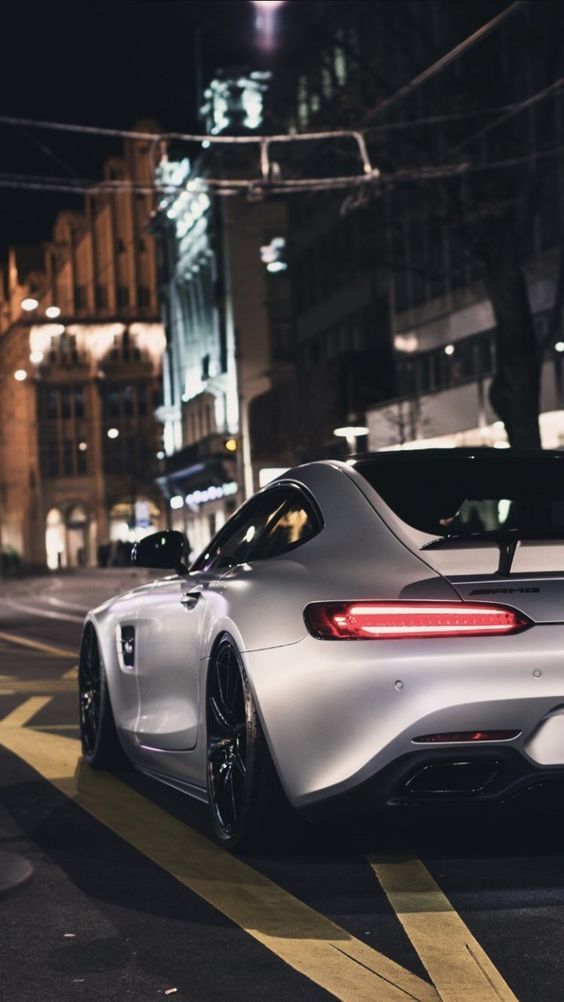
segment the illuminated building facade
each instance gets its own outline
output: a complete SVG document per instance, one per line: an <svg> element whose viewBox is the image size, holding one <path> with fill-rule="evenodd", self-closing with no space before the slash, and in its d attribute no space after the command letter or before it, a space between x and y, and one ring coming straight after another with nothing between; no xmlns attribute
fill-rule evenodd
<svg viewBox="0 0 564 1002"><path fill-rule="evenodd" d="M152 206L152 151L150 142L127 141L122 156L110 159L105 166L105 179L113 183L113 192L87 193L84 212L60 212L50 242L31 252L18 248L11 250L0 288L0 552L16 555L26 563L54 568L125 560L126 544L150 529L164 524L162 499L155 485L161 431L154 414L161 401L160 378L165 339L158 308L154 238L147 229Z"/></svg>
<svg viewBox="0 0 564 1002"><path fill-rule="evenodd" d="M504 157L520 156L534 166L546 163L546 172L531 201L536 210L518 248L538 342L548 339L542 369L540 429L544 447L564 445L563 335L561 315L551 341L549 335L559 294L559 206L563 200L562 169L550 169L550 150L560 148L562 137L562 92L552 89L542 101L529 101L559 75L549 69L552 15L562 20L562 10L550 5L523 7L464 56L380 114L375 113L382 102L477 28L485 18L482 7L436 3L387 5L385 13L377 4L321 2L288 9L287 18L296 17L294 57L278 69L270 94L271 107L277 107L276 132L288 128L306 131L364 125L372 161L391 181L364 192L310 193L288 200L292 250L290 262L296 337L297 375L252 402L251 425L257 459L276 466L340 451L331 428L347 419L370 427L366 444L371 450L417 444L507 445L505 430L488 403L488 392L496 367L496 325L482 260L478 259L464 223L495 203L486 186L494 185L500 211L513 204L515 218L523 210L516 187L529 192L526 164L502 171ZM501 66L511 82L511 101L526 103L525 111L508 119L505 132L489 127L503 112L495 80ZM302 177L331 172L331 159L318 151L302 161ZM433 166L458 163L475 197L469 202L462 179L450 182ZM296 401L306 402L297 419ZM464 145L475 132L479 142Z"/></svg>
<svg viewBox="0 0 564 1002"><path fill-rule="evenodd" d="M187 532L193 551L201 549L226 518L259 484L248 433L249 401L272 386L291 369L293 347L289 283L281 253L286 240L286 211L283 202L249 202L244 195L215 196L206 186L206 177L241 171L244 176L257 171L257 151L238 150L225 159L216 148L202 150L195 162L170 156L158 167L157 178L165 190L154 225L159 245L160 291L167 336L167 349L163 369L163 406L158 413L164 425L165 468L159 482L171 511L172 525ZM260 127L265 76L237 72L223 75L209 85L203 110L209 134L250 131Z"/></svg>

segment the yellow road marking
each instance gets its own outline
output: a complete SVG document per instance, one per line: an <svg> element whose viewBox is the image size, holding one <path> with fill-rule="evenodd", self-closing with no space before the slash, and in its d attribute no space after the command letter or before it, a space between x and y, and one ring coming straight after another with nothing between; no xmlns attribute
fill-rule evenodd
<svg viewBox="0 0 564 1002"><path fill-rule="evenodd" d="M44 642L22 637L1 631L0 634L0 641L5 641L14 644L49 653L57 657L72 658L76 658L76 651L48 644Z"/></svg>
<svg viewBox="0 0 564 1002"><path fill-rule="evenodd" d="M193 891L292 967L344 1002L439 1002L439 996L433 987L350 934L241 861L231 856L108 774L91 770L82 762L79 742L70 738L21 728L10 728L0 721L0 741L70 798Z"/></svg>
<svg viewBox="0 0 564 1002"><path fill-rule="evenodd" d="M67 679L78 680L78 665L75 665L69 669L62 674L61 679Z"/></svg>
<svg viewBox="0 0 564 1002"><path fill-rule="evenodd" d="M34 724L32 729L35 731L40 731L44 730L47 731L74 730L79 730L79 724L46 724L42 725Z"/></svg>
<svg viewBox="0 0 564 1002"><path fill-rule="evenodd" d="M76 684L71 680L59 678L35 680L20 680L17 678L13 678L10 683L0 683L0 695L17 692L22 694L31 693L40 693L44 694L51 693L72 692L76 691Z"/></svg>
<svg viewBox="0 0 564 1002"><path fill-rule="evenodd" d="M369 857L372 868L394 910L444 1002L517 1002L516 998L494 965L450 903L425 866L418 858L398 857L392 860L381 861L374 857Z"/></svg>
<svg viewBox="0 0 564 1002"><path fill-rule="evenodd" d="M41 710L52 701L52 696L37 696L28 699L17 707L3 718L0 722L0 728L22 728Z"/></svg>

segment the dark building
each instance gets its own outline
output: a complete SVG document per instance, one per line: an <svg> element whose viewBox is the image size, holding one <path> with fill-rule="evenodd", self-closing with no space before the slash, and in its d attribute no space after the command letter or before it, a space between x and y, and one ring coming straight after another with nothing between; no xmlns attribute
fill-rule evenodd
<svg viewBox="0 0 564 1002"><path fill-rule="evenodd" d="M253 402L250 421L256 459L277 465L339 450L331 428L345 423L368 424L370 448L390 447L419 440L444 438L444 444L505 443L505 434L487 398L505 342L505 365L513 344L547 340L541 391L541 429L545 446L564 442L564 419L560 372L561 319L553 315L558 303L558 221L562 197L562 172L556 152L562 145L562 93L549 86L561 76L564 12L561 5L541 2L516 8L444 67L410 91L406 85L487 22L506 11L507 4L399 0L381 4L325 2L321 0L287 10L294 54L275 70L269 95L270 131L362 128L371 161L381 172L380 179L338 191L293 194L288 200L292 294L298 374ZM283 176L331 178L361 170L353 143L345 139L302 146L279 164ZM516 312L506 323L510 333L500 341L500 312L520 285L515 302L531 303L531 335ZM280 400L300 399L300 405L280 420ZM281 432L265 437L264 427L271 424ZM320 420L319 397L326 403Z"/></svg>

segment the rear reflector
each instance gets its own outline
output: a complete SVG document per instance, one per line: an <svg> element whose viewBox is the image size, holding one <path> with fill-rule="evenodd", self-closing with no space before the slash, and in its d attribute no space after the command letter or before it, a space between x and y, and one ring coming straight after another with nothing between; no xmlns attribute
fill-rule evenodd
<svg viewBox="0 0 564 1002"><path fill-rule="evenodd" d="M359 601L355 602L334 602L309 604L304 611L305 623L310 633L318 639L399 639L479 636L517 633L533 625L528 618L515 610L504 606L459 602L381 602Z"/></svg>
<svg viewBox="0 0 564 1002"><path fill-rule="evenodd" d="M487 741L495 741L510 740L516 737L520 732L517 730L489 730L487 731L449 732L426 735L412 739L413 742L422 743L472 742Z"/></svg>

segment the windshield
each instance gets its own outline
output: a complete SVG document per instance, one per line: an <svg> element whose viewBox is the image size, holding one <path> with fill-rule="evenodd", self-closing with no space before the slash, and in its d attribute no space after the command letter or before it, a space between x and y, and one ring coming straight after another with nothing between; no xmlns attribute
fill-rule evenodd
<svg viewBox="0 0 564 1002"><path fill-rule="evenodd" d="M479 533L501 530L522 530L533 533L539 532L561 536L564 529L564 454L553 453L531 457L478 455L442 457L420 455L360 460L355 463L355 467L402 520L415 528L437 536Z"/></svg>

